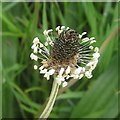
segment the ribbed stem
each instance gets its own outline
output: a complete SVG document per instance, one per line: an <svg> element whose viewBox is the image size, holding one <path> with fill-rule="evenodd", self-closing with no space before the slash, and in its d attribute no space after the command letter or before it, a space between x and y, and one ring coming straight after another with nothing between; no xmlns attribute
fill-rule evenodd
<svg viewBox="0 0 120 120"><path fill-rule="evenodd" d="M56 99L58 93L59 87L58 82L57 84L56 80L54 80L51 92L48 103L47 104L44 110L40 116L39 119L43 118L46 119L50 116L49 115L51 112Z"/></svg>

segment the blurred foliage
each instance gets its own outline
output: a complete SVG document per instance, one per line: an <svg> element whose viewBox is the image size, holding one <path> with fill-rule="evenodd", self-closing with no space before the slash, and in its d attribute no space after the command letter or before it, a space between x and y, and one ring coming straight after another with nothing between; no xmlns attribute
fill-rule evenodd
<svg viewBox="0 0 120 120"><path fill-rule="evenodd" d="M2 21L2 33L0 33L2 36L2 55L3 77L3 93L2 97L3 107L3 118L24 118L24 119L36 117L43 106L44 102L46 101L49 96L50 91L53 80L48 81L44 79L42 75L39 74L39 71L33 71L33 61L30 60L31 47L32 41L35 36L38 36L43 43L45 39L42 33L44 29L50 28L55 29L55 27L59 25L63 25L68 26L76 30L80 33L87 31L89 36L94 36L97 41L95 44L96 46L100 47L101 56L98 64L96 68L93 73L93 78L89 79L83 78L80 80L70 88L65 91L65 93L59 95L56 102L53 110L50 116L52 118L118 118L119 113L118 108L118 94L120 93L118 90L118 29L118 22L120 18L118 18L118 3L83 3L66 3L68 2L60 3L55 2L47 3L24 3L12 2L10 3L2 3L2 12L0 12L0 17Z"/></svg>

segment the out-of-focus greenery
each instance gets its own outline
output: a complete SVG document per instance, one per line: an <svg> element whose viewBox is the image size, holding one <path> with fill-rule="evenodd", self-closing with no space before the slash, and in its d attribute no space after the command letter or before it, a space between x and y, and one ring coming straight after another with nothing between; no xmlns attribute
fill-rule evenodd
<svg viewBox="0 0 120 120"><path fill-rule="evenodd" d="M118 95L120 92L118 89L118 38L118 22L120 18L118 18L118 3L83 3L85 2L77 3L66 3L68 2L60 3L55 2L47 3L28 3L12 2L10 3L2 3L2 12L0 12L0 17L2 20L2 37L2 55L3 77L2 81L3 91L2 97L3 109L3 118L25 118L23 119L32 118L38 116L45 102L49 96L52 84L53 78L49 82L41 75L40 75L38 69L37 71L33 70L33 66L34 62L30 60L31 47L33 38L37 35L42 42L46 41L42 33L44 29L50 28L55 29L55 27L59 25L63 25L68 26L76 30L80 33L87 31L89 37L94 36L97 41L94 45L100 47L100 51L101 55L97 66L93 73L93 77L89 80L84 77L63 93L59 95L56 102L53 110L49 118L118 118L119 114L118 109Z"/></svg>

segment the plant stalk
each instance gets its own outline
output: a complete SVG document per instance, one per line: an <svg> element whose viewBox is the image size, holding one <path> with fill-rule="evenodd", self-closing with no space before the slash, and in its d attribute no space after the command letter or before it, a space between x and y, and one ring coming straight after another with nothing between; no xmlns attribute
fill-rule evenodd
<svg viewBox="0 0 120 120"><path fill-rule="evenodd" d="M58 93L59 87L58 82L57 84L56 80L54 80L51 92L48 102L45 108L39 118L39 120L42 118L47 119L49 116L51 112L56 99Z"/></svg>

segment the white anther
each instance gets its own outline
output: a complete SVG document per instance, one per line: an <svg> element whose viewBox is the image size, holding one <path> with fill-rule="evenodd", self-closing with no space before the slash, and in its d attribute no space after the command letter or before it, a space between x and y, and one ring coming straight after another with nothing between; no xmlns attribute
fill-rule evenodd
<svg viewBox="0 0 120 120"><path fill-rule="evenodd" d="M30 58L33 60L37 61L38 60L38 56L37 56L32 53L31 52Z"/></svg>
<svg viewBox="0 0 120 120"><path fill-rule="evenodd" d="M96 40L93 40L89 43L92 44L96 42Z"/></svg>
<svg viewBox="0 0 120 120"><path fill-rule="evenodd" d="M85 75L87 78L91 78L92 76L91 71L87 71L86 70Z"/></svg>
<svg viewBox="0 0 120 120"><path fill-rule="evenodd" d="M87 37L83 39L82 38L82 42L88 42L89 40L89 38Z"/></svg>
<svg viewBox="0 0 120 120"><path fill-rule="evenodd" d="M61 30L64 30L65 28L65 26L61 26Z"/></svg>
<svg viewBox="0 0 120 120"><path fill-rule="evenodd" d="M37 70L38 66L36 65L34 65L34 69Z"/></svg>
<svg viewBox="0 0 120 120"><path fill-rule="evenodd" d="M39 42L39 41L38 37L35 37L33 41L33 44L38 44Z"/></svg>
<svg viewBox="0 0 120 120"><path fill-rule="evenodd" d="M56 26L56 31L60 30L60 26L58 26L57 28Z"/></svg>
<svg viewBox="0 0 120 120"><path fill-rule="evenodd" d="M92 50L94 47L93 46L89 46L90 49Z"/></svg>
<svg viewBox="0 0 120 120"><path fill-rule="evenodd" d="M81 39L82 37L83 36L79 34L79 38Z"/></svg>
<svg viewBox="0 0 120 120"><path fill-rule="evenodd" d="M93 53L93 57L94 59L98 59L100 57L100 53Z"/></svg>
<svg viewBox="0 0 120 120"><path fill-rule="evenodd" d="M74 72L74 74L78 75L78 73L79 75L82 69L82 67L77 68Z"/></svg>
<svg viewBox="0 0 120 120"><path fill-rule="evenodd" d="M40 48L44 47L44 46L41 42L40 44Z"/></svg>
<svg viewBox="0 0 120 120"><path fill-rule="evenodd" d="M67 73L65 74L69 74L70 72L70 66L68 66L65 72Z"/></svg>
<svg viewBox="0 0 120 120"><path fill-rule="evenodd" d="M45 42L45 46L48 46L48 42Z"/></svg>
<svg viewBox="0 0 120 120"><path fill-rule="evenodd" d="M80 74L79 77L80 80L84 75L85 74Z"/></svg>
<svg viewBox="0 0 120 120"><path fill-rule="evenodd" d="M59 72L59 76L63 76L61 75L63 74L65 69L63 68L61 68Z"/></svg>
<svg viewBox="0 0 120 120"><path fill-rule="evenodd" d="M62 87L66 87L68 83L65 81L62 83Z"/></svg>
<svg viewBox="0 0 120 120"><path fill-rule="evenodd" d="M95 38L96 37L91 37L90 40L94 40Z"/></svg>
<svg viewBox="0 0 120 120"><path fill-rule="evenodd" d="M55 73L55 69L51 69L50 71L49 69L49 75L53 75Z"/></svg>
<svg viewBox="0 0 120 120"><path fill-rule="evenodd" d="M39 72L42 74L43 74L47 73L47 69L44 69Z"/></svg>
<svg viewBox="0 0 120 120"><path fill-rule="evenodd" d="M42 65L39 69L39 70L43 70L44 66Z"/></svg>
<svg viewBox="0 0 120 120"><path fill-rule="evenodd" d="M97 52L99 52L99 48L97 47L95 47L94 51Z"/></svg>
<svg viewBox="0 0 120 120"><path fill-rule="evenodd" d="M80 35L84 36L83 35L87 34L87 32L84 32Z"/></svg>
<svg viewBox="0 0 120 120"><path fill-rule="evenodd" d="M38 47L36 47L38 46L34 47L33 52L36 53L38 52Z"/></svg>

